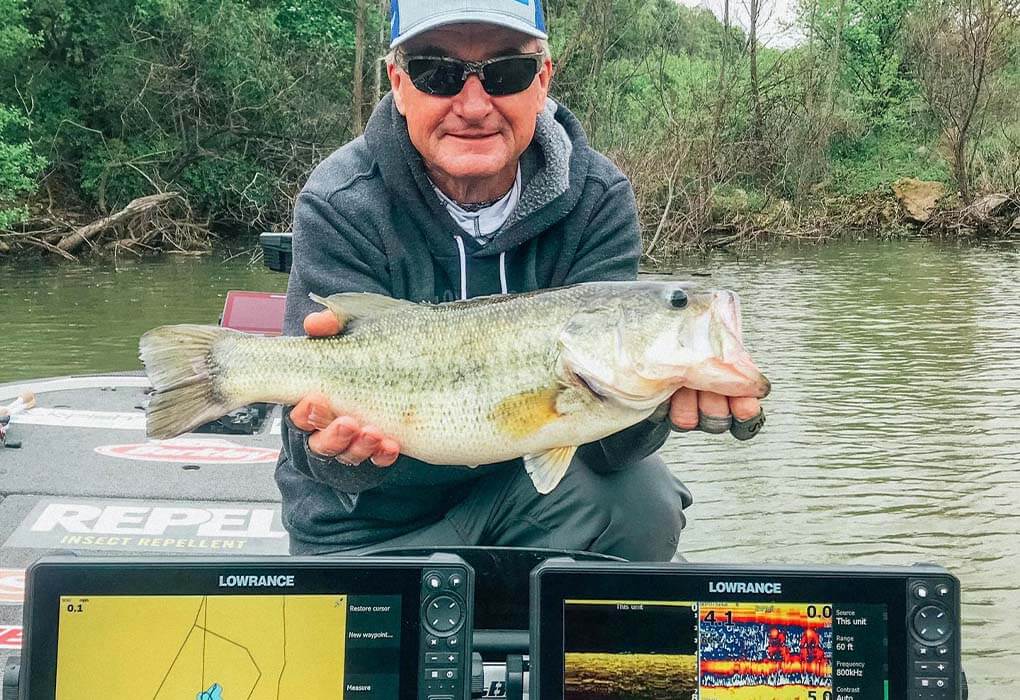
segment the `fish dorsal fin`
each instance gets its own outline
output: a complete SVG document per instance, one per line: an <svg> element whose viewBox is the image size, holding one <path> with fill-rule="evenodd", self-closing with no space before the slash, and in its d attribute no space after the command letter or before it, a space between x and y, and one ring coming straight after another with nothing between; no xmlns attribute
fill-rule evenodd
<svg viewBox="0 0 1020 700"><path fill-rule="evenodd" d="M565 446L567 447L554 448L540 453L524 456L525 469L531 478L538 493L545 495L549 493L559 484L566 472L578 447L576 446Z"/></svg>
<svg viewBox="0 0 1020 700"><path fill-rule="evenodd" d="M393 298L378 294L361 292L335 294L325 298L313 293L309 295L312 300L322 305L334 313L344 328L348 327L351 322L384 315L396 311L414 306L413 302Z"/></svg>

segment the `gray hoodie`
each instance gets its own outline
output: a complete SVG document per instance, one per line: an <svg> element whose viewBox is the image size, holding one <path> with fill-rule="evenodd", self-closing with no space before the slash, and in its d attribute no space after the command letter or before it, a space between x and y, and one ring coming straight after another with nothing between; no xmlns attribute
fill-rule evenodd
<svg viewBox="0 0 1020 700"><path fill-rule="evenodd" d="M304 316L321 308L308 298L310 291L323 296L341 292L372 292L407 300L438 302L490 294L522 292L589 281L637 279L640 241L634 196L628 180L611 161L590 148L579 123L567 109L550 100L537 121L535 137L521 159L523 188L517 208L490 243L482 246L456 225L431 187L420 156L410 142L406 122L388 94L376 107L363 135L334 152L314 170L294 206L293 261L287 296L284 333L300 336ZM523 468L520 460L474 468L430 465L402 455L393 466L381 470L369 462L353 468L308 452L307 436L287 420L283 427L283 447L275 475L283 498L283 521L291 535L292 553L322 553L378 543L435 522L480 478L497 470ZM668 424L644 422L581 449L583 458L597 471L622 469L658 449L668 435Z"/></svg>

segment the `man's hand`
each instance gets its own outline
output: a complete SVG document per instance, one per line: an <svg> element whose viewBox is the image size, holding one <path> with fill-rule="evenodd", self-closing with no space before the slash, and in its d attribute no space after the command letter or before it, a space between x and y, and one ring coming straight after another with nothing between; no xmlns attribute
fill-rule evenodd
<svg viewBox="0 0 1020 700"><path fill-rule="evenodd" d="M377 427L370 425L363 426L351 416L336 414L326 396L320 394L314 394L304 398L295 405L290 414L291 421L297 428L310 433L308 444L312 451L324 457L334 457L343 464L357 465L369 458L377 467L387 467L393 464L399 455L400 447L396 441L383 435ZM304 320L304 329L309 336L320 337L335 335L341 331L341 324L333 313L327 310L310 313Z"/></svg>
<svg viewBox="0 0 1020 700"><path fill-rule="evenodd" d="M669 419L676 428L683 430L692 430L699 427L708 432L724 432L734 426L741 425L760 417L745 430L733 434L740 439L748 439L756 433L764 419L759 400L752 397L726 397L716 393L685 388L680 388L670 400Z"/></svg>

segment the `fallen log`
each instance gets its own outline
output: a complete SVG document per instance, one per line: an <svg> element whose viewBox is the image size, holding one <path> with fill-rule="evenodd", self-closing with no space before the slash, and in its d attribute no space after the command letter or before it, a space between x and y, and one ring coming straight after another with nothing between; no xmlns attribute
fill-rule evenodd
<svg viewBox="0 0 1020 700"><path fill-rule="evenodd" d="M104 231L123 223L127 222L139 215L177 197L179 193L173 192L165 192L138 198L132 201L121 210L111 215L76 229L71 233L63 237L56 246L60 251L69 253L77 249L84 243L96 237Z"/></svg>

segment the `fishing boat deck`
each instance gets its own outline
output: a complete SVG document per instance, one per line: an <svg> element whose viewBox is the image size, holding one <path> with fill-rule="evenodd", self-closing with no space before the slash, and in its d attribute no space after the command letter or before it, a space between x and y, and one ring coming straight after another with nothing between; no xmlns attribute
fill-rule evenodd
<svg viewBox="0 0 1020 700"><path fill-rule="evenodd" d="M8 655L16 654L22 617L23 570L42 555L58 553L164 556L287 554L287 540L279 516L279 493L272 477L279 446L280 408L274 407L254 435L191 434L169 441L146 441L144 409L148 380L140 373L122 373L0 384L0 406L6 405L27 389L36 393L37 407L12 417L7 442L21 442L20 448L0 448L0 670Z"/></svg>

